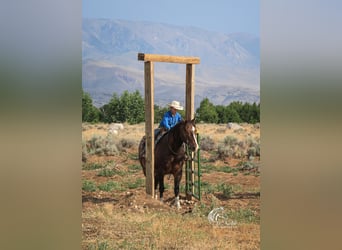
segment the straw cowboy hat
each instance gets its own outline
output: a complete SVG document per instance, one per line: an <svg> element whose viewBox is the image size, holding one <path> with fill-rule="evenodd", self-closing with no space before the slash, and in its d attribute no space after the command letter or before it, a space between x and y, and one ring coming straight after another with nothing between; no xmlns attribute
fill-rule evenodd
<svg viewBox="0 0 342 250"><path fill-rule="evenodd" d="M184 109L180 104L180 102L176 101L172 101L169 105L169 107L172 107L178 110L183 110Z"/></svg>

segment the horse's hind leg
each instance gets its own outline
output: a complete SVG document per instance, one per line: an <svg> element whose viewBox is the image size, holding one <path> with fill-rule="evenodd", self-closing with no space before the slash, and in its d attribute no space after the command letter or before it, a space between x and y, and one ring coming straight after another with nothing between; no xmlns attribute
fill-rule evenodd
<svg viewBox="0 0 342 250"><path fill-rule="evenodd" d="M154 188L155 192L154 193L154 198L157 199L158 199L158 194L157 189L159 181L157 175L155 175L154 182Z"/></svg>
<svg viewBox="0 0 342 250"><path fill-rule="evenodd" d="M162 174L160 174L158 180L159 178L159 187L160 197L160 201L163 201L164 183L164 175Z"/></svg>
<svg viewBox="0 0 342 250"><path fill-rule="evenodd" d="M179 198L179 187L182 176L182 171L180 171L180 173L174 175L174 188L175 200L175 204L178 209L180 209L181 208Z"/></svg>

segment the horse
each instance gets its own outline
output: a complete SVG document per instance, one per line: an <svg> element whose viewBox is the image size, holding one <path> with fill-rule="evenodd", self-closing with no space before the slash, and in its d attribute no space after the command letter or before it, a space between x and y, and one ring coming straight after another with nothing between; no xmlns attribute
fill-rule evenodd
<svg viewBox="0 0 342 250"><path fill-rule="evenodd" d="M178 123L161 137L155 147L154 158L154 186L157 199L157 188L159 184L160 201L163 202L164 182L164 176L168 174L172 174L174 178L174 186L175 204L179 210L180 206L179 197L179 187L182 176L182 170L186 157L184 144L188 145L189 150L196 152L199 147L196 137L196 130L195 119L190 120L184 120ZM139 160L143 170L144 175L146 176L145 151L146 137L144 136L141 140L139 146Z"/></svg>

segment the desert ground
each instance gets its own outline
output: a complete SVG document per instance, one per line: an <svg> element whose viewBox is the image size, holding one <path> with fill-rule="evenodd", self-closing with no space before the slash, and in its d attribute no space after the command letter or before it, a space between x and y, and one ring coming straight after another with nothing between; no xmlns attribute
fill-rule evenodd
<svg viewBox="0 0 342 250"><path fill-rule="evenodd" d="M145 123L133 125L125 124L117 130L113 131L110 124L92 124L82 123L82 249L260 249L260 124L241 124L234 128L228 128L226 124L197 124L197 128L201 138L200 145L202 180L201 189L202 195L201 202L195 198L186 201L184 189L185 184L184 171L181 183L181 208L177 209L173 204L173 177L165 176L165 185L164 202L154 199L145 193L145 179L138 160L138 144L144 133ZM207 218L210 212L214 217Z"/></svg>

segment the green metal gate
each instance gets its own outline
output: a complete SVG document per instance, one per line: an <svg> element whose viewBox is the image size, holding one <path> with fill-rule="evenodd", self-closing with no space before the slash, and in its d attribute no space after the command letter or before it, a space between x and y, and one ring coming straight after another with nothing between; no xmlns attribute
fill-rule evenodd
<svg viewBox="0 0 342 250"><path fill-rule="evenodd" d="M187 199L190 200L192 196L196 198L196 199L201 200L201 176L200 155L200 150L199 148L195 155L195 153L189 151L188 147L187 145L186 150L186 151L188 158L186 162L186 187L185 185ZM200 143L200 137L198 133L197 134L197 138L198 146Z"/></svg>

